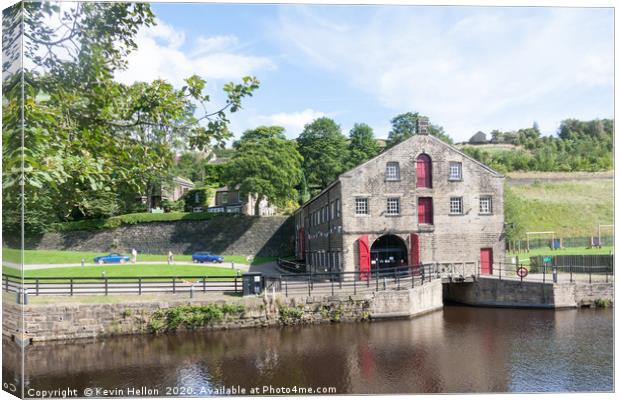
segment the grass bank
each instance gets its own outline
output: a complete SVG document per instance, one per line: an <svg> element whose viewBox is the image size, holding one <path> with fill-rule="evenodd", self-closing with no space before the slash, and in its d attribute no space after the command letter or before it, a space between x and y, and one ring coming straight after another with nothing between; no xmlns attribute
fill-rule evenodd
<svg viewBox="0 0 620 400"><path fill-rule="evenodd" d="M103 272L109 277L133 277L164 276L168 277L179 276L233 276L237 273L235 269L220 267L213 267L198 265L120 265L110 265L83 267L67 267L26 270L24 272L24 277L71 277L75 278L96 277L101 277ZM14 275L19 275L19 270L12 268L3 266L3 273Z"/></svg>
<svg viewBox="0 0 620 400"><path fill-rule="evenodd" d="M94 257L107 254L107 252L92 252L72 251L50 250L24 250L24 264L79 264L83 258L86 263L92 263ZM277 257L272 257L256 256L251 262L247 260L247 256L234 255L224 256L224 262L228 263L232 262L240 264L247 264L256 265L274 261ZM20 263L20 249L2 248L2 260L15 263ZM138 253L138 261L147 261L154 262L161 261L163 265L167 260L167 255L143 254ZM174 260L191 262L191 255L174 255Z"/></svg>
<svg viewBox="0 0 620 400"><path fill-rule="evenodd" d="M512 215L506 215L506 220L515 221L522 227L523 232L532 231L554 231L557 237L585 237L595 235L598 224L613 224L613 180L597 179L595 180L579 180L559 182L535 182L531 184L509 186L506 190L512 193L513 206L511 210ZM609 235L611 231L606 231L602 234ZM522 239L526 239L524 233Z"/></svg>
<svg viewBox="0 0 620 400"><path fill-rule="evenodd" d="M574 255L607 255L614 252L614 248L611 246L606 246L599 248L593 248L589 249L578 247L555 250L551 250L548 248L544 248L532 249L531 251L518 253L513 252L507 254L512 257L518 256L521 264L529 265L530 257L543 256L551 256Z"/></svg>
<svg viewBox="0 0 620 400"><path fill-rule="evenodd" d="M203 212L198 213L180 212L171 212L169 213L136 213L120 215L104 219L85 220L55 223L50 226L50 230L59 232L80 231L92 231L96 230L117 228L124 225L130 225L153 222L166 222L186 220L187 221L200 221L209 220L215 218L238 218L238 215Z"/></svg>

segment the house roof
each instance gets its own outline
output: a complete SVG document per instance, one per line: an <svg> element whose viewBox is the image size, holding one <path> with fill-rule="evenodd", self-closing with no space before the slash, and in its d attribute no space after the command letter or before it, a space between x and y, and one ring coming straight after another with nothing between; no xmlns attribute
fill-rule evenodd
<svg viewBox="0 0 620 400"><path fill-rule="evenodd" d="M353 172L365 165L391 152L392 150L404 145L420 136L421 135L413 135L413 136L399 143L385 151L357 166L339 175L338 178L323 189L317 194L300 206L299 210L301 209L315 200L338 183L339 183L343 176ZM453 146L432 135L424 135L424 137L428 137L440 144L449 148L467 159L480 166L497 177L504 178L503 175L477 160Z"/></svg>
<svg viewBox="0 0 620 400"><path fill-rule="evenodd" d="M173 181L178 184L181 185L189 186L193 187L194 185L194 184L191 180L178 176L173 178Z"/></svg>

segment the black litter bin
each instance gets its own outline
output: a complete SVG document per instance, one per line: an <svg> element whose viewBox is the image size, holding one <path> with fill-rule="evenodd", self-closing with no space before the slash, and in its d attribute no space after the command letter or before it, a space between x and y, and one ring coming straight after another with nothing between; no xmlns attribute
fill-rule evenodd
<svg viewBox="0 0 620 400"><path fill-rule="evenodd" d="M243 294L244 296L261 294L263 290L263 279L261 273L250 273L242 275L243 287Z"/></svg>

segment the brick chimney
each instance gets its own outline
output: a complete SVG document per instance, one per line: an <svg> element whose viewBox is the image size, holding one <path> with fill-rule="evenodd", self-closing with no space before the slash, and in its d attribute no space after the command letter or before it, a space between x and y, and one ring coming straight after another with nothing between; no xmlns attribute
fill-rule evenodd
<svg viewBox="0 0 620 400"><path fill-rule="evenodd" d="M418 117L417 122L417 134L422 135L428 135L428 118L426 117Z"/></svg>

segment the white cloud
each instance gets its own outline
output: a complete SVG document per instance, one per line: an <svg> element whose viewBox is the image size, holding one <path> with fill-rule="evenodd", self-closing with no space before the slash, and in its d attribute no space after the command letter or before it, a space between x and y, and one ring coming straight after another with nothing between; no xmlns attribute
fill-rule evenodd
<svg viewBox="0 0 620 400"><path fill-rule="evenodd" d="M259 116L255 118L256 125L273 125L285 127L287 136L291 138L296 137L303 131L305 125L318 118L328 116L326 113L310 109L306 109L301 111L286 113L277 113L265 116Z"/></svg>
<svg viewBox="0 0 620 400"><path fill-rule="evenodd" d="M432 122L443 125L447 132L458 139L465 139L479 129L509 129L506 119L513 119L515 127L529 126L541 111L546 115L538 120L550 120L556 127L560 120L580 111L587 111L591 118L612 116L611 101L607 108L596 110L580 93L595 90L612 93L613 83L613 16L610 12L581 9L495 9L472 8L455 13L453 9L437 9L392 7L364 15L344 14L317 9L300 11L295 8L284 9L280 14L278 31L283 44L289 51L291 61L302 64L309 62L343 77L345 81L379 99L386 108L399 112L414 110L430 116ZM565 102L568 97L574 101L564 109L554 109L553 104ZM347 20L354 15L356 24L347 25Z"/></svg>
<svg viewBox="0 0 620 400"><path fill-rule="evenodd" d="M200 36L196 38L195 48L192 54L195 56L206 53L225 50L229 48L238 44L238 38L233 35L226 35L222 36L216 36L208 37Z"/></svg>
<svg viewBox="0 0 620 400"><path fill-rule="evenodd" d="M197 74L208 80L238 80L245 75L252 75L261 70L271 70L276 68L275 62L266 57L242 54L230 51L229 47L238 43L238 38L234 36L199 37L189 44L193 51L184 51L187 39L184 33L159 20L157 25L140 31L137 38L138 50L130 54L128 58L128 70L117 72L116 79L121 82L130 84L136 81L151 81L155 79L165 79L177 86L183 85L183 80L193 74Z"/></svg>

